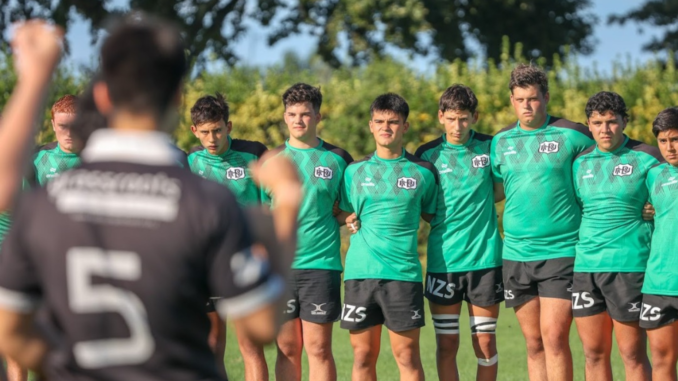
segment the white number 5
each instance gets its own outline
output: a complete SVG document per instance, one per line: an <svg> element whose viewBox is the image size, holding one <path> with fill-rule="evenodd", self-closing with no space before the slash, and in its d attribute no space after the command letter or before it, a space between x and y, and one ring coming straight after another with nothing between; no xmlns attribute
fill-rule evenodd
<svg viewBox="0 0 678 381"><path fill-rule="evenodd" d="M73 350L76 361L83 368L90 369L108 366L138 364L146 361L153 355L155 344L147 320L147 315L142 301L132 292L106 284L92 284L92 276L96 276L127 281L133 281L141 278L141 264L139 256L135 252L119 251L107 251L91 247L77 247L69 250L67 254L67 264L69 307L75 313L94 313L115 312L121 315L129 327L131 337L87 341L75 343Z"/></svg>

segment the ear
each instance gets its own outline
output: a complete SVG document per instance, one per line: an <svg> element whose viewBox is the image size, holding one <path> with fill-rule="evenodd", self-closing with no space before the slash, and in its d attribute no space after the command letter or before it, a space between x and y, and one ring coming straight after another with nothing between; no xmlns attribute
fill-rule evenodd
<svg viewBox="0 0 678 381"><path fill-rule="evenodd" d="M586 124L590 132L593 133L593 132L590 121L587 117Z"/></svg>
<svg viewBox="0 0 678 381"><path fill-rule="evenodd" d="M322 114L318 113L316 115L316 124L320 122L322 119Z"/></svg>
<svg viewBox="0 0 678 381"><path fill-rule="evenodd" d="M374 134L373 123L371 119L369 121L369 125L370 131L373 135Z"/></svg>
<svg viewBox="0 0 678 381"><path fill-rule="evenodd" d="M472 118L472 123L470 124L474 124L478 122L479 118L479 111L475 111Z"/></svg>
<svg viewBox="0 0 678 381"><path fill-rule="evenodd" d="M550 94L551 93L547 92L546 93L544 96L546 102L547 104L550 100Z"/></svg>
<svg viewBox="0 0 678 381"><path fill-rule="evenodd" d="M197 129L195 125L191 125L190 128L191 132L197 137L198 137L197 130Z"/></svg>
<svg viewBox="0 0 678 381"><path fill-rule="evenodd" d="M226 124L226 128L227 134L230 134L232 130L232 122L230 121L229 120Z"/></svg>
<svg viewBox="0 0 678 381"><path fill-rule="evenodd" d="M406 133L409 129L410 125L409 122L405 122L404 125L403 133Z"/></svg>
<svg viewBox="0 0 678 381"><path fill-rule="evenodd" d="M623 123L622 132L626 127L627 125L629 120L628 116L623 118Z"/></svg>
<svg viewBox="0 0 678 381"><path fill-rule="evenodd" d="M101 114L105 116L109 116L113 109L113 105L110 97L107 85L103 82L96 82L93 87L93 97L96 107Z"/></svg>
<svg viewBox="0 0 678 381"><path fill-rule="evenodd" d="M439 122L440 124L444 124L444 112L440 110L438 112L438 116Z"/></svg>
<svg viewBox="0 0 678 381"><path fill-rule="evenodd" d="M56 132L56 128L55 124L54 119L51 119L51 124L54 131Z"/></svg>

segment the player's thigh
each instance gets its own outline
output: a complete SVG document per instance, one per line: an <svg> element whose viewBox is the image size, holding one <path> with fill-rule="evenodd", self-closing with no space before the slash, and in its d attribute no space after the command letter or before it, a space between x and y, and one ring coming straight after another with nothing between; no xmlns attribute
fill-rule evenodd
<svg viewBox="0 0 678 381"><path fill-rule="evenodd" d="M331 355L332 347L332 336L334 323L315 323L302 320L301 322L304 347L309 354L313 353L320 354Z"/></svg>
<svg viewBox="0 0 678 381"><path fill-rule="evenodd" d="M333 270L299 270L296 279L297 291L299 303L299 316L303 321L321 324L334 322L338 321L341 315L342 306L341 301L341 272Z"/></svg>
<svg viewBox="0 0 678 381"><path fill-rule="evenodd" d="M573 288L574 261L574 257L565 257L563 258L557 258L540 261L531 262L529 267L532 277L538 284L538 293L540 298L548 298L561 299L570 301Z"/></svg>
<svg viewBox="0 0 678 381"><path fill-rule="evenodd" d="M595 354L604 355L608 356L611 351L612 343L612 331L613 329L612 320L607 312L602 312L597 314L583 317L575 317L575 322L579 336L587 356L591 356Z"/></svg>
<svg viewBox="0 0 678 381"><path fill-rule="evenodd" d="M303 342L301 321L298 317L294 319L289 319L281 325L276 341L278 347L281 352L287 356L300 356L303 346Z"/></svg>
<svg viewBox="0 0 678 381"><path fill-rule="evenodd" d="M531 345L536 345L536 342L541 342L541 316L540 312L541 308L540 298L534 298L515 308L515 312L523 334L527 341L528 347Z"/></svg>
<svg viewBox="0 0 678 381"><path fill-rule="evenodd" d="M678 321L674 321L660 327L646 330L650 345L650 349L653 359L670 359L675 362L678 358Z"/></svg>
<svg viewBox="0 0 678 381"><path fill-rule="evenodd" d="M642 289L644 278L644 273L638 272L618 272L614 273L606 273L596 274L597 280L600 285L607 306L607 310L613 320L619 322L637 323L640 319L642 299Z"/></svg>
<svg viewBox="0 0 678 381"><path fill-rule="evenodd" d="M643 357L637 356L639 355L643 356L646 352L646 346L647 338L646 331L640 327L638 321L621 322L613 319L614 332L619 350L623 357L630 358L640 361Z"/></svg>
<svg viewBox="0 0 678 381"><path fill-rule="evenodd" d="M354 364L361 366L369 366L375 364L379 354L381 342L382 325L376 325L365 329L355 330L350 330L350 341L354 354Z"/></svg>
<svg viewBox="0 0 678 381"><path fill-rule="evenodd" d="M374 279L360 279L356 280L345 280L344 302L341 314L341 328L353 331L361 331L375 326L384 324L384 316L381 305L377 301L377 295L381 286L380 280Z"/></svg>
<svg viewBox="0 0 678 381"><path fill-rule="evenodd" d="M567 342L573 318L572 313L572 304L570 300L557 298L540 297L540 315L542 335L545 341L552 341L557 340Z"/></svg>
<svg viewBox="0 0 678 381"><path fill-rule="evenodd" d="M506 308L515 308L532 300L539 296L537 283L532 279L530 262L523 262L507 260L503 260L503 264L502 268L504 288L505 304Z"/></svg>
<svg viewBox="0 0 678 381"><path fill-rule="evenodd" d="M443 305L437 304L429 300L429 308L431 312L435 333L440 336L459 335L459 318L462 307L462 301L452 305Z"/></svg>
<svg viewBox="0 0 678 381"><path fill-rule="evenodd" d="M603 279L598 275L610 273L597 273L575 272L573 279L571 301L572 315L576 318L588 317L597 315L607 311L607 307L606 300L600 287L599 280Z"/></svg>
<svg viewBox="0 0 678 381"><path fill-rule="evenodd" d="M406 361L410 361L413 359L418 359L420 355L420 327L412 329L398 332L389 330L389 337L393 353L396 358L406 358Z"/></svg>
<svg viewBox="0 0 678 381"><path fill-rule="evenodd" d="M424 299L423 285L419 282L411 282L388 280L382 280L375 296L376 300L383 311L384 323L389 330L395 332L404 332L425 326Z"/></svg>

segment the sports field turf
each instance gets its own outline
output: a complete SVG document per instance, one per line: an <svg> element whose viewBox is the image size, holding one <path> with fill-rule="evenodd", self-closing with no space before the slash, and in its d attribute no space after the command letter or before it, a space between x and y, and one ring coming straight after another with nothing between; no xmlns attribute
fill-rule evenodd
<svg viewBox="0 0 678 381"><path fill-rule="evenodd" d="M512 309L502 308L497 330L499 358L499 381L527 381L526 354L525 345L519 326ZM352 361L352 354L348 331L339 328L339 323L336 323L334 329L333 350L338 372L338 381L350 380ZM467 312L464 308L460 322L461 332L461 344L458 357L458 363L461 380L475 380L476 360L471 346ZM421 355L427 380L437 380L435 357L435 338L430 315L427 308L426 325L422 330L421 341ZM391 351L387 332L385 327L382 333L382 344L377 371L379 379L385 381L398 380L398 370ZM242 380L244 370L241 356L238 349L234 331L229 324L226 360L226 365L231 381ZM573 323L571 334L571 346L573 351L575 380L584 380L584 357L580 341ZM613 375L615 380L624 380L624 369L615 345L612 354ZM273 373L276 353L274 345L265 349L271 375L270 380L274 380ZM308 370L305 355L302 380L308 380Z"/></svg>

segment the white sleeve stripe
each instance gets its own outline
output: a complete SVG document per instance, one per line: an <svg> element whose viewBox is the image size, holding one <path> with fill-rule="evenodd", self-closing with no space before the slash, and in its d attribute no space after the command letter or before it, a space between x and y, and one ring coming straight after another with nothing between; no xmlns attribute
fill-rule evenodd
<svg viewBox="0 0 678 381"><path fill-rule="evenodd" d="M23 293L3 288L0 287L0 307L9 310L17 312L28 313L33 311L37 308L40 299L30 295Z"/></svg>
<svg viewBox="0 0 678 381"><path fill-rule="evenodd" d="M256 288L245 293L231 298L224 298L216 301L216 308L220 316L225 319L230 318L237 318L248 315L262 308L264 304L270 303L282 293L284 289L284 284L283 280L280 276L272 275L267 282L261 285Z"/></svg>

